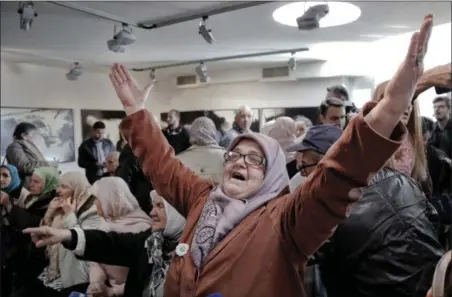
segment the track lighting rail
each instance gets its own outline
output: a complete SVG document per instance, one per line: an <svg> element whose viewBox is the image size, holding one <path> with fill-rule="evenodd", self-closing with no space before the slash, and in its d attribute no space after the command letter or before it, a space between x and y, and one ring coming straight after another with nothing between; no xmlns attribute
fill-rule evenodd
<svg viewBox="0 0 452 297"><path fill-rule="evenodd" d="M148 71L167 68L171 68L198 64L203 63L223 61L230 60L234 60L248 58L265 56L292 53L307 51L310 50L305 47L303 48L288 49L282 50L278 50L263 52L252 53L218 57L214 58L203 59L191 60L175 63L169 64L159 65L143 68L136 68L131 70L139 72L142 71Z"/></svg>

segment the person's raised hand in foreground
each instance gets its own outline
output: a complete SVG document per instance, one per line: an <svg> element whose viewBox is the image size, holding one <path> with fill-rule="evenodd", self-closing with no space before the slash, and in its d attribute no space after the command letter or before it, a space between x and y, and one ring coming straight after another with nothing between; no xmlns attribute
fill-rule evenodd
<svg viewBox="0 0 452 297"><path fill-rule="evenodd" d="M72 241L72 235L70 229L59 229L46 226L41 227L33 228L28 228L22 231L25 234L30 234L32 240L35 244L37 248L39 248L64 242Z"/></svg>
<svg viewBox="0 0 452 297"><path fill-rule="evenodd" d="M385 137L389 137L393 131L403 113L405 112L411 103L419 79L423 72L423 60L427 50L433 24L433 15L427 15L424 19L419 31L413 34L405 57L394 76L387 85L384 93L384 97L374 109L366 116L366 120L372 128Z"/></svg>
<svg viewBox="0 0 452 297"><path fill-rule="evenodd" d="M117 95L123 105L125 111L127 115L132 114L144 108L145 103L153 86L152 82L147 85L143 88L140 88L136 83L126 68L122 65L115 63L111 68L110 75L110 79L113 85Z"/></svg>

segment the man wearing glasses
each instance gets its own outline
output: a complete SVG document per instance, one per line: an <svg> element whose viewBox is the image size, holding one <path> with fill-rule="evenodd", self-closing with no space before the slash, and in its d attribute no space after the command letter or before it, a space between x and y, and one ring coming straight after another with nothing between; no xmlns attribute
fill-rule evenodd
<svg viewBox="0 0 452 297"><path fill-rule="evenodd" d="M314 170L316 165L323 157L331 146L339 139L342 134L342 129L341 129L335 125L322 124L322 125L315 126L310 129L301 143L296 144L286 150L289 152L297 152L296 159L298 168L302 177L307 177Z"/></svg>

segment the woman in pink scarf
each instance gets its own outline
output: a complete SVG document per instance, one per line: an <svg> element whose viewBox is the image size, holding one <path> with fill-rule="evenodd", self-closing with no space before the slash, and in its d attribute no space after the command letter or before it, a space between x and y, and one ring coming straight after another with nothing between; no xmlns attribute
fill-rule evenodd
<svg viewBox="0 0 452 297"><path fill-rule="evenodd" d="M133 196L124 180L118 177L106 177L98 181L94 187L93 191L98 199L96 203L99 214L105 219L105 223L101 227L101 229L108 232L127 233L138 233L151 228L151 220L149 216L142 211L135 197ZM104 297L122 296L124 292L124 287L128 272L128 268L95 263L92 263L90 270L90 284L86 293Z"/></svg>

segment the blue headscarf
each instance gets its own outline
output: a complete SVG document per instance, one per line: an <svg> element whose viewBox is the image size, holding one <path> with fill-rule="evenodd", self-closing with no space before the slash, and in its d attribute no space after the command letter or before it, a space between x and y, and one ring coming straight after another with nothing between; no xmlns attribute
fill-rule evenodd
<svg viewBox="0 0 452 297"><path fill-rule="evenodd" d="M6 193L10 193L20 187L21 183L21 179L20 179L18 171L16 167L12 165L8 164L7 164L0 166L0 168L6 168L9 170L11 177L11 181L7 188L2 190L6 192Z"/></svg>

